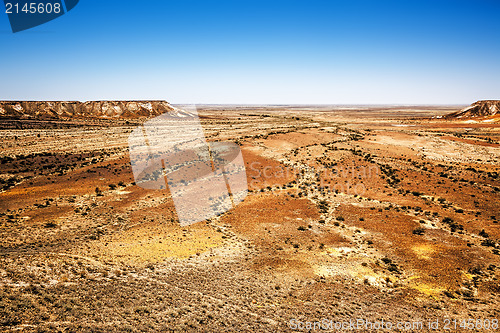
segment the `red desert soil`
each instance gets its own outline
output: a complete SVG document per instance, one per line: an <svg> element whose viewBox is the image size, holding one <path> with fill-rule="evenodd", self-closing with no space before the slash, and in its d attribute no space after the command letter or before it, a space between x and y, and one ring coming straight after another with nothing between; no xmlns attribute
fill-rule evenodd
<svg viewBox="0 0 500 333"><path fill-rule="evenodd" d="M500 319L500 127L494 122L467 123L463 120L429 118L455 111L452 107L362 107L358 110L335 107L261 106L207 106L199 110L205 135L209 141L234 141L241 147L250 191L244 201L230 211L197 224L181 228L169 190L144 190L134 183L128 151L128 134L147 119L93 119L36 121L32 119L2 120L0 166L0 308L0 324L5 331L197 331L201 328L208 332L237 331L258 332L289 331L289 320L380 318L392 322L441 318L462 319Z"/></svg>

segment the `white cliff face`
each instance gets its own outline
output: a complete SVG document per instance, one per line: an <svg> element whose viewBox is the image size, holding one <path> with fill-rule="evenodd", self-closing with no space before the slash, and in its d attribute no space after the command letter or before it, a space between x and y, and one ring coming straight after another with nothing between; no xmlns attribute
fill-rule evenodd
<svg viewBox="0 0 500 333"><path fill-rule="evenodd" d="M485 100L483 101L479 101L474 103L470 106L459 111L450 114L445 117L447 118L466 118L483 117L492 116L500 114L500 100Z"/></svg>
<svg viewBox="0 0 500 333"><path fill-rule="evenodd" d="M0 115L4 117L9 117L35 119L41 119L54 118L58 119L71 118L128 118L151 117L156 116L175 109L166 101L100 101L78 102L67 101L51 102L32 102L6 101L0 103Z"/></svg>
<svg viewBox="0 0 500 333"><path fill-rule="evenodd" d="M493 104L490 108L490 112L492 115L496 115L498 112L498 108L496 104L494 106Z"/></svg>

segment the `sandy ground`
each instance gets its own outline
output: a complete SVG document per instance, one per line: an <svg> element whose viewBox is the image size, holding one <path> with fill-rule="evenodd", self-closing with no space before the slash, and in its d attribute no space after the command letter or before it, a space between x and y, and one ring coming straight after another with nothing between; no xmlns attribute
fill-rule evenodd
<svg viewBox="0 0 500 333"><path fill-rule="evenodd" d="M37 122L3 121L1 130L0 257L0 324L4 331L76 331L109 332L160 331L253 332L292 331L294 323L326 320L330 323L360 319L424 324L409 331L429 331L428 322L438 320L443 330L446 318L457 321L457 332L461 321L472 319L476 323L500 319L500 178L500 127L493 121L441 120L437 118L459 107L212 106L199 110L207 140L236 142L242 150L250 192L243 202L223 215L186 227L180 227L169 190L145 190L134 184L126 138L144 120L87 122Z"/></svg>

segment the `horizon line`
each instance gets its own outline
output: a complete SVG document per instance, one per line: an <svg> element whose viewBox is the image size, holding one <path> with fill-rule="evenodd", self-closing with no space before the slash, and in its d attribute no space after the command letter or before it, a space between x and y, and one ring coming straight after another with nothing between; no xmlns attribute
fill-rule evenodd
<svg viewBox="0 0 500 333"><path fill-rule="evenodd" d="M492 99L478 100L469 104L465 103L207 103L199 102L201 103L187 102L170 102L165 99L107 99L85 100L86 101L69 99L67 100L0 100L0 103L17 103L33 102L58 103L62 102L71 103L107 102L165 102L172 105L190 105L213 106L459 106L470 105L477 102L484 101L496 101Z"/></svg>

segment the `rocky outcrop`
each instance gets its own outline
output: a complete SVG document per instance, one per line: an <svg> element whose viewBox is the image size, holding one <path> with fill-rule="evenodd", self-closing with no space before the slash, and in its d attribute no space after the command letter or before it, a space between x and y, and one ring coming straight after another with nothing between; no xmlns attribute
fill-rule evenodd
<svg viewBox="0 0 500 333"><path fill-rule="evenodd" d="M0 117L4 117L22 119L57 119L80 118L130 118L153 117L176 109L167 102L163 101L97 101L83 102L61 101L50 102L46 101L42 102L38 101L5 101L0 103Z"/></svg>
<svg viewBox="0 0 500 333"><path fill-rule="evenodd" d="M500 115L500 100L486 100L482 101L478 101L474 103L470 106L461 110L447 115L445 118L465 118L484 117L491 116Z"/></svg>

